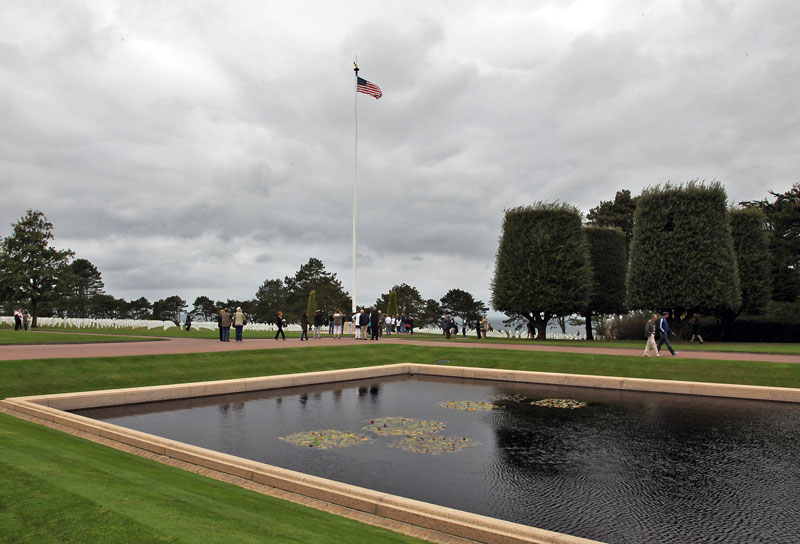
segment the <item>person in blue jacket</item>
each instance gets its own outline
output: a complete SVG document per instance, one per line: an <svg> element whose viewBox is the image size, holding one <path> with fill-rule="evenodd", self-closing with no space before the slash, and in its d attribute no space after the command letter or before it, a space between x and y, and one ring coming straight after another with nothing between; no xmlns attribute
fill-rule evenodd
<svg viewBox="0 0 800 544"><path fill-rule="evenodd" d="M659 356L662 345L666 343L669 350L674 357L677 353L672 347L669 340L669 334L675 335L674 334L669 327L667 319L671 313L665 311L659 321L658 329L660 336L657 347L658 348Z"/></svg>

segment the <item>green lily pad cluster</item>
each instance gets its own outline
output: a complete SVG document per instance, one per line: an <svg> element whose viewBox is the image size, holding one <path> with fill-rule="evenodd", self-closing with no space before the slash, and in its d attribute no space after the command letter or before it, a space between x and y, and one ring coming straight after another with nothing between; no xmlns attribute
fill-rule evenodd
<svg viewBox="0 0 800 544"><path fill-rule="evenodd" d="M394 447L417 453L435 454L450 453L480 444L466 437L442 436L435 434L447 427L444 422L401 417L385 417L372 420L366 420L363 429L378 435L395 436L399 438L388 445ZM302 432L279 438L281 440L298 446L322 449L353 446L372 441L368 436L337 430L327 429Z"/></svg>
<svg viewBox="0 0 800 544"><path fill-rule="evenodd" d="M295 433L278 439L295 445L307 447L315 447L321 449L326 449L336 447L347 447L370 441L366 436L338 430L327 429L325 430L317 430Z"/></svg>
<svg viewBox="0 0 800 544"><path fill-rule="evenodd" d="M493 396L494 400L498 402L510 402L517 403L522 402L528 398L523 395L515 394L498 393Z"/></svg>
<svg viewBox="0 0 800 544"><path fill-rule="evenodd" d="M385 417L372 420L362 428L379 435L422 435L434 433L445 428L446 423L435 421L430 421L411 418L397 417Z"/></svg>
<svg viewBox="0 0 800 544"><path fill-rule="evenodd" d="M531 402L532 405L543 407L569 409L576 409L586 407L589 403L570 399L558 399L553 398L549 399L544 399L537 401Z"/></svg>
<svg viewBox="0 0 800 544"><path fill-rule="evenodd" d="M390 444L389 446L399 448L417 453L421 453L437 455L444 453L450 453L474 446L479 445L479 443L471 439L465 437L447 436L442 436L431 434L430 435L410 436L400 439Z"/></svg>
<svg viewBox="0 0 800 544"><path fill-rule="evenodd" d="M483 401L473 401L459 400L457 401L445 401L437 403L438 406L445 408L476 412L481 411L499 410L505 407L498 405Z"/></svg>

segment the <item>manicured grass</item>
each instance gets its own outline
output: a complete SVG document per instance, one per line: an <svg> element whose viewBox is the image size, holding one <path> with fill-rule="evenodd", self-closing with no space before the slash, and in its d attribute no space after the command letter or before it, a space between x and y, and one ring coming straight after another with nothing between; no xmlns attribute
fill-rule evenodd
<svg viewBox="0 0 800 544"><path fill-rule="evenodd" d="M0 345L31 344L67 344L90 343L129 342L135 342L152 340L152 338L146 338L138 336L127 335L121 336L111 332L104 334L87 334L67 332L46 332L38 330L30 331L14 331L7 328L0 329Z"/></svg>
<svg viewBox="0 0 800 544"><path fill-rule="evenodd" d="M518 338L490 338L478 340L473 332L465 337L460 335L454 335L449 341L441 334L416 333L412 335L393 334L390 338L440 342L511 344L509 345L527 344L578 347L606 347L644 350L645 341L623 340L605 341L565 340L549 340L541 342ZM800 355L800 343L755 343L733 342L706 342L702 344L677 341L672 341L673 346L678 350L735 352ZM194 329L187 331L174 327L166 330L140 328L136 329L60 328L47 328L43 327L36 330L63 333L76 333L80 332L121 336L143 336L177 338L219 339L218 330L200 330ZM255 331L244 327L244 338L274 338L276 331ZM5 332L12 332L8 326L0 328L0 345ZM287 338L299 338L300 332L286 332ZM327 328L323 328L323 337L328 337Z"/></svg>
<svg viewBox="0 0 800 544"><path fill-rule="evenodd" d="M545 345L594 348L601 347L644 350L645 341L622 340L604 341L564 340L555 340L535 341L517 338L490 338L478 340L474 335L460 336L453 336L449 341L441 334L394 335L393 338L398 338L437 342L482 343L521 345ZM708 351L777 354L800 355L800 343L756 343L734 342L706 342L702 344L670 339L675 350Z"/></svg>
<svg viewBox="0 0 800 544"><path fill-rule="evenodd" d="M0 525L0 541L7 543L240 543L284 542L291 543L418 543L415 539L257 493L115 450L0 413Z"/></svg>
<svg viewBox="0 0 800 544"><path fill-rule="evenodd" d="M271 498L107 448L103 446L0 414L0 542L304 542L416 542L409 538ZM668 379L800 387L800 364L695 360L680 358L646 359L642 357L520 351L453 349L439 342L426 346L374 344L180 355L12 361L0 362L0 397L236 378L406 362L428 363L447 358L454 365Z"/></svg>

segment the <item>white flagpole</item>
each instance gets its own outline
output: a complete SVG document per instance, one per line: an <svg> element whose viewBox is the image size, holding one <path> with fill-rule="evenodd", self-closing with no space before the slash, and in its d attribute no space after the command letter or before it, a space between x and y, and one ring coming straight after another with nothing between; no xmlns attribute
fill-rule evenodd
<svg viewBox="0 0 800 544"><path fill-rule="evenodd" d="M357 309L357 191L358 169L357 153L358 147L357 101L357 89L359 68L356 62L354 62L355 67L354 70L356 78L354 92L355 96L354 103L355 125L355 149L354 172L353 197L353 229L352 252L352 312L355 313Z"/></svg>

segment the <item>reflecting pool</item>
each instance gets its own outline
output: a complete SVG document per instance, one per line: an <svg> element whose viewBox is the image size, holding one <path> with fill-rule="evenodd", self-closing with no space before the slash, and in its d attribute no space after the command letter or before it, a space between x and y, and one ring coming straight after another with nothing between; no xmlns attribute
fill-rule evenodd
<svg viewBox="0 0 800 544"><path fill-rule="evenodd" d="M747 542L794 543L800 541L800 406L795 404L415 376L386 378L79 411L75 413L164 437L293 470L398 495L546 529L611 543Z"/></svg>

